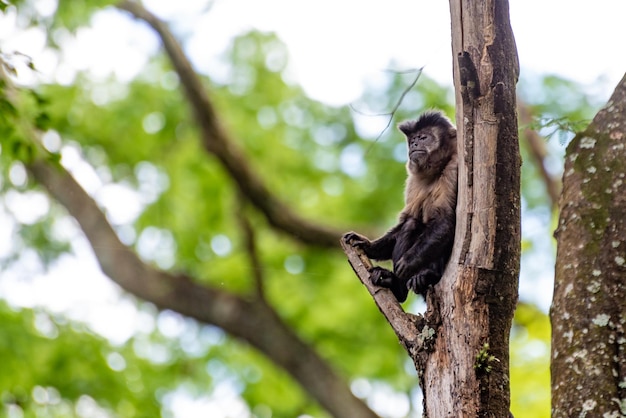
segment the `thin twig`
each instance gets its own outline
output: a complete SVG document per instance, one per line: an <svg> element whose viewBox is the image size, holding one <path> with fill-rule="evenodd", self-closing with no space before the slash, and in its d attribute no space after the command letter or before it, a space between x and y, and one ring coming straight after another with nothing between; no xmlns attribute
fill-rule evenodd
<svg viewBox="0 0 626 418"><path fill-rule="evenodd" d="M261 300L265 300L264 281L263 272L257 247L255 232L248 218L245 213L245 198L238 193L237 200L237 217L239 225L243 235L244 245L250 263L256 295Z"/></svg>
<svg viewBox="0 0 626 418"><path fill-rule="evenodd" d="M416 76L412 81L402 92L399 98L395 104L391 111L383 113L373 114L368 114L355 108L351 103L350 109L356 113L360 114L360 115L376 117L379 116L389 116L389 118L386 125L373 142L368 148L365 154L369 153L372 148L385 133L389 128L397 111L401 105L405 97L408 93L415 86L421 75L424 67L418 68L420 69L401 72L395 72L402 74L416 72Z"/></svg>

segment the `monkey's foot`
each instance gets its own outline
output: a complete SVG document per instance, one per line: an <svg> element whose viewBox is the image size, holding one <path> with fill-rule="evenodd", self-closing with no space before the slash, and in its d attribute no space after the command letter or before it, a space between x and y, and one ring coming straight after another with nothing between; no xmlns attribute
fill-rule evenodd
<svg viewBox="0 0 626 418"><path fill-rule="evenodd" d="M434 285L439 282L441 276L434 271L429 269L427 269L419 272L415 275L410 278L407 282L407 288L412 290L417 294L424 296L429 286Z"/></svg>
<svg viewBox="0 0 626 418"><path fill-rule="evenodd" d="M389 288L400 303L404 302L408 295L408 288L405 282L399 278L392 272L379 266L371 268L370 275L372 283L377 286Z"/></svg>

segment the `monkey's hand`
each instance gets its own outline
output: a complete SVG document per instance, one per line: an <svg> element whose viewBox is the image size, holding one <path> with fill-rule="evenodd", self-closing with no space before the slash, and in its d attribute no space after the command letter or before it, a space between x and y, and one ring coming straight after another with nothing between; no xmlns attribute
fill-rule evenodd
<svg viewBox="0 0 626 418"><path fill-rule="evenodd" d="M415 260L413 259L409 260L404 256L394 263L394 271L397 276L406 278L414 275L420 264L419 260Z"/></svg>
<svg viewBox="0 0 626 418"><path fill-rule="evenodd" d="M371 245L371 241L365 237L355 232L349 232L344 235L343 238L344 241L352 246L360 249L365 250Z"/></svg>

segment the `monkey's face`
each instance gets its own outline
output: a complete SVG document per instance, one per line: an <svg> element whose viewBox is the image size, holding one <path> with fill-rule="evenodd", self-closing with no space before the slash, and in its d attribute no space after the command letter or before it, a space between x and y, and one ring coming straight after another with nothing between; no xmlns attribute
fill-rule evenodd
<svg viewBox="0 0 626 418"><path fill-rule="evenodd" d="M440 134L435 128L427 128L415 132L407 138L408 144L408 157L411 162L421 168L427 165L431 154L435 151L440 148Z"/></svg>

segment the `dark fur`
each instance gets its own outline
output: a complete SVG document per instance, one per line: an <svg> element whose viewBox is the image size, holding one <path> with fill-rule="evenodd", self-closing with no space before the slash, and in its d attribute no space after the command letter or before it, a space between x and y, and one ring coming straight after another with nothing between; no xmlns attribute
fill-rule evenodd
<svg viewBox="0 0 626 418"><path fill-rule="evenodd" d="M370 272L373 283L380 286L390 288L400 303L406 300L409 288L416 293L424 295L428 286L436 284L440 280L450 255L454 239L455 227L455 212L457 193L457 167L456 130L449 120L439 112L430 112L423 113L417 120L403 122L397 127L407 136L408 152L409 158L407 164L408 175L405 192L405 206L399 217L399 223L374 242L354 232L346 234L344 238L353 245L362 249L368 257L377 260L391 259L393 263L393 272L380 267L374 267Z"/></svg>

